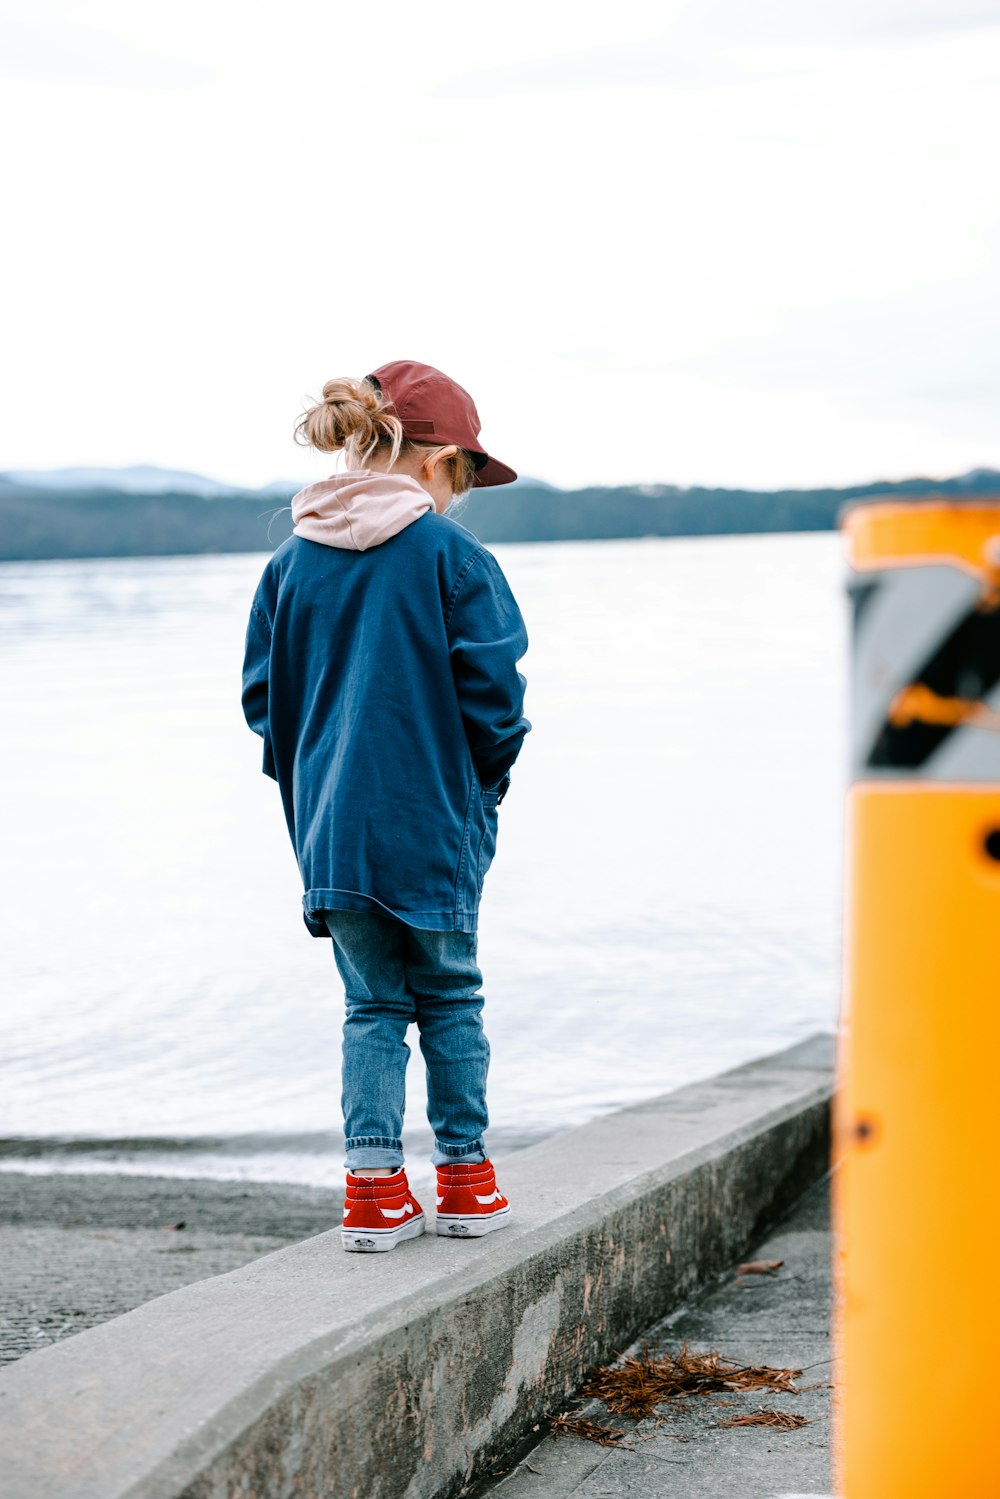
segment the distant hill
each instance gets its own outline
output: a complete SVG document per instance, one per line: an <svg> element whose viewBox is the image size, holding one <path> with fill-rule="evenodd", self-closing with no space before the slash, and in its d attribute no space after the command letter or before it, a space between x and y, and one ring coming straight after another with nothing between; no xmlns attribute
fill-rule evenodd
<svg viewBox="0 0 1000 1499"><path fill-rule="evenodd" d="M0 479L33 489L79 491L99 491L156 494L191 493L210 498L254 494L289 498L309 480L276 480L262 487L250 489L191 472L148 465L136 465L115 468L73 467L49 470L10 470L0 475ZM555 487L541 480L522 476L515 482L515 486L551 489Z"/></svg>
<svg viewBox="0 0 1000 1499"><path fill-rule="evenodd" d="M288 503L299 484L279 480L259 490L239 490L197 475L141 467L121 470L62 470L47 474L16 471L0 475L0 560L190 554L271 551L292 532ZM762 491L665 485L595 487L567 492L531 479L474 493L456 518L485 543L831 530L836 527L838 510L849 501L876 498L1000 494L1000 471L978 469L951 479L917 478L836 489Z"/></svg>
<svg viewBox="0 0 1000 1499"><path fill-rule="evenodd" d="M132 493L196 493L206 497L244 493L241 488L194 473L164 469L156 466L140 465L131 467L105 468L74 467L50 470L10 470L0 477L16 485L45 490L86 491L102 490Z"/></svg>

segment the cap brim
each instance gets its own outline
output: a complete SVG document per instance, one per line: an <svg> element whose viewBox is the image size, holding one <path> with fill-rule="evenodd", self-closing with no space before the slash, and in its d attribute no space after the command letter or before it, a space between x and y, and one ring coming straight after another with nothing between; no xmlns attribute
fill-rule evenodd
<svg viewBox="0 0 1000 1499"><path fill-rule="evenodd" d="M473 481L473 488L501 485L515 481L518 476L515 471L492 456L488 456L485 464L476 470Z"/></svg>

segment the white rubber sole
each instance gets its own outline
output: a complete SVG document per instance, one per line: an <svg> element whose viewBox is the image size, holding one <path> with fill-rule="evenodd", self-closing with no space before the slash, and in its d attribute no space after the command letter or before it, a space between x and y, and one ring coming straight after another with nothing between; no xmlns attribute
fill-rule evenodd
<svg viewBox="0 0 1000 1499"><path fill-rule="evenodd" d="M401 1241L422 1235L426 1227L425 1215L421 1213L396 1227L388 1229L342 1229L343 1248L348 1251L365 1252L377 1252L391 1250Z"/></svg>
<svg viewBox="0 0 1000 1499"><path fill-rule="evenodd" d="M446 1215L438 1214L436 1220L436 1231L438 1235L457 1238L478 1237L507 1225L510 1221L510 1204L505 1208L490 1214L476 1215Z"/></svg>

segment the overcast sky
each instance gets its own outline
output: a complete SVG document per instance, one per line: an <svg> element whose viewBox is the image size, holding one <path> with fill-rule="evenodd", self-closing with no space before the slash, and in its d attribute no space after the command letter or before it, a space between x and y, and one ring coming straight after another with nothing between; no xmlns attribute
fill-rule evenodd
<svg viewBox="0 0 1000 1499"><path fill-rule="evenodd" d="M481 412L484 446L520 471L564 486L649 482L808 487L1000 466L997 158L1000 141L1000 0L743 0L467 3L182 0L157 8L124 0L34 0L1 21L4 233L1 468L154 463L254 485L332 472L334 459L306 454L290 440L295 418L327 378L410 357L439 366L470 390Z"/></svg>

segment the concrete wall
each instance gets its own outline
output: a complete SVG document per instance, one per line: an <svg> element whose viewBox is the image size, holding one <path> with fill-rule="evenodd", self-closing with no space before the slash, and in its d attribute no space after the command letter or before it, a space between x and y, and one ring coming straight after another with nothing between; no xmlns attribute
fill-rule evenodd
<svg viewBox="0 0 1000 1499"><path fill-rule="evenodd" d="M505 1158L497 1175L512 1204L512 1225L480 1240L454 1240L429 1233L384 1255L346 1255L336 1228L230 1273L177 1290L111 1322L29 1355L0 1373L0 1486L8 1499L377 1499L449 1499L575 1390L591 1364L606 1361L713 1274L736 1261L767 1223L827 1168L833 1038L820 1037L767 1059L601 1118Z"/></svg>

